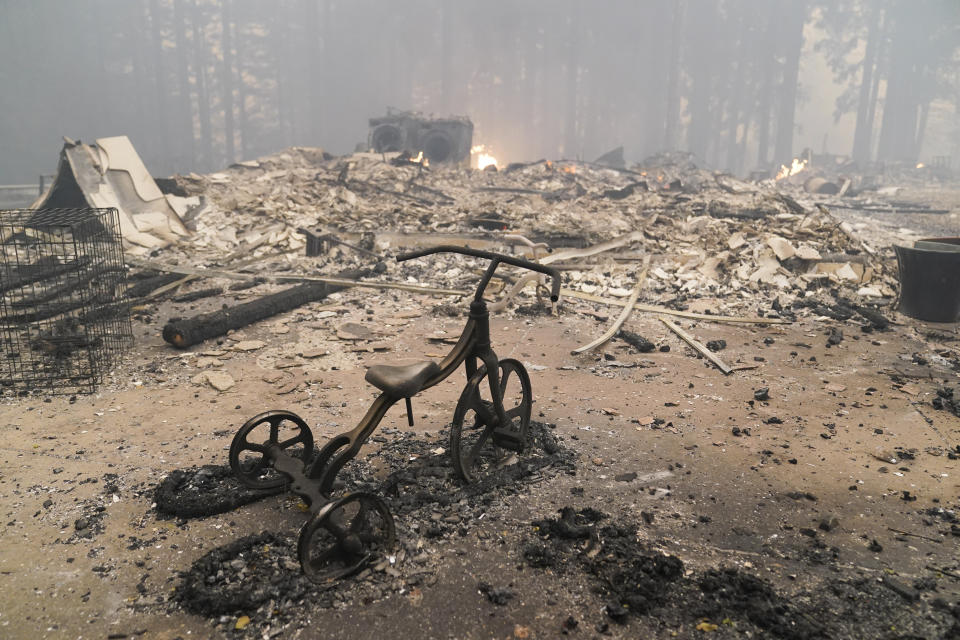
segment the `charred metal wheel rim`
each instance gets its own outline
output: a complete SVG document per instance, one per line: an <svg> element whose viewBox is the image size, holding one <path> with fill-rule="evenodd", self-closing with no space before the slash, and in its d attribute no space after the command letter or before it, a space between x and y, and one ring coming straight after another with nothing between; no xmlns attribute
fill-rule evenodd
<svg viewBox="0 0 960 640"><path fill-rule="evenodd" d="M454 467L460 477L467 483L475 483L498 468L509 457L510 452L494 443L492 437L496 424L488 423L476 409L480 408L485 415L494 414L492 403L481 398L480 389L488 387L486 366L481 366L466 385L456 407L450 433L450 449ZM532 409L532 395L529 375L521 363L513 359L500 360L500 388L506 414L522 442L526 443ZM512 403L511 383L519 382L521 395L519 403ZM473 425L464 425L470 411L473 411Z"/></svg>
<svg viewBox="0 0 960 640"><path fill-rule="evenodd" d="M302 443L302 451L293 454L307 464L313 452L314 444L312 433L305 421L297 415L288 411L269 411L253 417L240 428L232 441L229 454L230 467L244 485L254 489L273 489L283 486L288 480L283 474L272 470L272 465L267 455L268 446L279 446L283 451ZM292 423L298 430L298 434L283 441L279 440L280 426L285 422ZM250 442L249 435L261 425L268 425L269 431L267 439L260 442ZM261 454L254 464L240 458L246 451Z"/></svg>
<svg viewBox="0 0 960 640"><path fill-rule="evenodd" d="M304 525L298 540L298 556L304 573L313 583L326 584L359 571L378 555L386 552L393 548L395 541L395 530L393 518L385 502L370 493L354 493L327 505Z"/></svg>

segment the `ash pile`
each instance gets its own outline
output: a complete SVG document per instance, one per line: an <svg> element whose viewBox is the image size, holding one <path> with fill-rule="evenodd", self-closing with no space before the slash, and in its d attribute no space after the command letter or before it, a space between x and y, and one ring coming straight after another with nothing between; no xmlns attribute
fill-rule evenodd
<svg viewBox="0 0 960 640"><path fill-rule="evenodd" d="M163 263L227 269L243 265L248 273L332 274L345 269L370 267L381 258L412 247L451 243L502 250L513 243L529 255L529 245L542 243L553 252L554 265L563 269L567 294L600 304L626 299L637 282L643 256L653 256L642 301L683 311L697 298L709 313L790 316L837 303L884 306L896 295L896 265L891 251L867 245L853 226L836 218L818 197L787 181L747 181L698 167L687 153L660 154L628 169L616 162L538 161L479 171L455 164L428 165L404 152L362 153L335 158L316 148L293 148L208 175L176 176L177 188L187 195L202 195L206 204L186 220L194 233L155 254ZM439 270L384 259L370 278L469 291L475 275L460 258L449 258ZM303 259L312 234L314 240L311 260ZM317 236L333 239L318 250Z"/></svg>

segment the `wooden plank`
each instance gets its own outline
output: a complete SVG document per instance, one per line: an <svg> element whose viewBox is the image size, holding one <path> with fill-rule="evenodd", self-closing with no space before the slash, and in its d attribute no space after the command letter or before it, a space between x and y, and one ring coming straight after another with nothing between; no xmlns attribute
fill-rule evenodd
<svg viewBox="0 0 960 640"><path fill-rule="evenodd" d="M615 336L632 311L638 297L645 281L649 267L650 259L649 254L645 259L642 266L642 271L638 277L636 285L619 316L607 331L596 339L588 344L580 347L571 351L571 355L576 355L592 349L605 343Z"/></svg>
<svg viewBox="0 0 960 640"><path fill-rule="evenodd" d="M787 320L776 318L764 318L729 316L711 315L675 310L663 307L641 303L636 303L633 309L641 311L669 315L691 319L733 324L757 324L780 325L792 324ZM626 302L618 299L606 298L569 289L561 289L561 298L565 296L613 306L625 306Z"/></svg>
<svg viewBox="0 0 960 640"><path fill-rule="evenodd" d="M222 270L169 265L127 256L124 260L131 265L166 272L205 277L241 280L251 280L257 277L279 282L317 282L346 287L354 287L380 289L394 289L434 295L443 295L468 296L469 292L457 290L445 289L391 282L365 282L341 278L322 276L296 275L277 273L263 273L251 274Z"/></svg>
<svg viewBox="0 0 960 640"><path fill-rule="evenodd" d="M547 265L564 260L578 258L588 257L609 251L643 239L644 237L643 232L633 232L619 237L615 239L580 249L570 249L555 252L539 260L539 263Z"/></svg>
<svg viewBox="0 0 960 640"><path fill-rule="evenodd" d="M704 357L711 361L716 366L725 374L731 373L734 370L713 353L704 345L698 341L689 334L667 318L661 316L660 320L677 335Z"/></svg>

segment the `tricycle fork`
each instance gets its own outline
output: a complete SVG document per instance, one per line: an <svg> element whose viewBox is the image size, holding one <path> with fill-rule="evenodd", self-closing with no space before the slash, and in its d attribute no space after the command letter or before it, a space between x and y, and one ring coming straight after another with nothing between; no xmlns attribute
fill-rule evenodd
<svg viewBox="0 0 960 640"><path fill-rule="evenodd" d="M502 392L500 384L500 362L493 350L489 348L479 355L485 366L487 371L488 382L497 422L495 427L504 426L508 424L508 419L505 413L503 402Z"/></svg>

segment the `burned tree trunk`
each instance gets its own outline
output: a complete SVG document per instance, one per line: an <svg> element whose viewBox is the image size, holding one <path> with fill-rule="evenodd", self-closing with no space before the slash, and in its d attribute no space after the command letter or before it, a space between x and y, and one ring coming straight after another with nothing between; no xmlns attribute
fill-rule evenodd
<svg viewBox="0 0 960 640"><path fill-rule="evenodd" d="M193 0L191 16L192 28L192 40L194 56L194 70L196 81L196 89L201 143L200 166L207 170L213 164L213 153L210 108L206 77L206 65L204 27L204 17L198 4L198 0Z"/></svg>
<svg viewBox="0 0 960 640"><path fill-rule="evenodd" d="M307 27L307 52L309 74L308 95L309 112L314 117L308 118L309 144L317 147L322 139L321 113L324 108L321 89L323 80L321 62L322 58L320 9L317 1L305 3L304 23Z"/></svg>
<svg viewBox="0 0 960 640"><path fill-rule="evenodd" d="M453 51L453 34L451 33L453 22L451 14L454 9L454 4L442 1L439 3L440 19L440 102L444 115L452 113L454 102L453 98L454 74L452 59Z"/></svg>
<svg viewBox="0 0 960 640"><path fill-rule="evenodd" d="M276 70L275 75L275 89L277 116L277 128L281 145L286 148L295 137L291 102L293 90L289 71L296 62L290 52L290 34L283 10L275 12L269 24L269 37L272 42L273 56L273 65ZM241 112L244 118L244 122L241 131L245 159L248 153L246 99L241 99ZM245 90L242 70L240 74L241 91Z"/></svg>
<svg viewBox="0 0 960 640"><path fill-rule="evenodd" d="M579 24L580 18L579 3L570 3L570 16L568 20L568 34L566 56L565 81L564 156L574 160L578 147L577 143L578 99L579 45Z"/></svg>
<svg viewBox="0 0 960 640"><path fill-rule="evenodd" d="M883 10L883 6L873 6L871 12L870 24L861 74L861 83L858 102L852 157L856 162L865 164L871 160L871 140L873 128L873 117L871 105L874 69L876 65L880 32L881 19Z"/></svg>
<svg viewBox="0 0 960 640"><path fill-rule="evenodd" d="M678 0L673 6L672 28L670 44L670 53L668 73L668 86L666 96L666 106L663 145L664 150L671 150L677 147L680 118L680 91L681 59L681 43L685 5L684 0Z"/></svg>
<svg viewBox="0 0 960 640"><path fill-rule="evenodd" d="M221 11L221 37L222 55L220 87L224 120L225 152L227 165L236 161L235 152L234 105L233 68L233 54L232 31L233 27L231 11L231 0L223 0Z"/></svg>
<svg viewBox="0 0 960 640"><path fill-rule="evenodd" d="M246 65L248 58L249 36L245 32L244 26L250 23L249 7L241 4L235 8L233 16L233 36L236 46L236 53L234 60L236 66L237 96L236 104L238 121L238 130L240 134L240 153L241 159L247 159L249 155L249 137L247 103L250 92L246 77ZM280 65L274 65L277 73L276 85L280 85L282 81L279 76L282 72ZM286 148L287 142L281 141L281 146Z"/></svg>
<svg viewBox="0 0 960 640"><path fill-rule="evenodd" d="M757 39L756 59L762 60L757 111L757 168L766 169L770 163L769 155L772 101L772 97L776 68L777 15L774 7L767 6L763 35Z"/></svg>
<svg viewBox="0 0 960 640"><path fill-rule="evenodd" d="M728 105L726 140L726 170L733 173L738 173L741 168L738 164L738 153L739 149L738 140L741 119L744 109L744 99L750 66L748 58L749 48L748 44L749 30L748 17L740 13L737 17L739 21L737 46L735 50L738 52L736 66L730 99ZM748 129L744 127L743 132L745 138Z"/></svg>
<svg viewBox="0 0 960 640"><path fill-rule="evenodd" d="M913 13L915 9L912 3L898 2L892 6L888 19L892 21L886 92L884 99L877 155L879 160L915 161L918 151L916 147L919 110L925 64L918 51L918 44L925 36Z"/></svg>
<svg viewBox="0 0 960 640"><path fill-rule="evenodd" d="M790 165L793 153L797 89L799 76L799 62L803 44L803 29L806 19L806 1L788 2L784 28L783 45L785 49L785 62L779 96L779 105L777 121L777 131L774 158L775 163Z"/></svg>
<svg viewBox="0 0 960 640"><path fill-rule="evenodd" d="M181 170L192 165L196 162L193 128L193 113L189 81L189 67L187 57L186 23L183 7L183 0L174 0L174 27L176 47L176 58L179 96L178 100L181 132L181 137L185 139L187 150L187 158L178 158L179 162L175 169Z"/></svg>
<svg viewBox="0 0 960 640"><path fill-rule="evenodd" d="M687 148L701 161L706 158L710 132L711 98L713 94L715 55L716 44L711 41L711 29L715 26L717 19L714 7L709 4L703 4L698 11L690 11L688 37L689 54L685 56L687 69L691 79L688 100L688 109L690 116L687 138Z"/></svg>
<svg viewBox="0 0 960 640"><path fill-rule="evenodd" d="M319 282L313 282L293 287L234 307L200 315L187 319L170 322L162 329L163 340L177 348L186 348L209 339L225 335L228 331L238 329L277 314L286 312L308 303L320 300L346 287ZM356 279L369 273L365 270L351 270L337 274L337 278Z"/></svg>
<svg viewBox="0 0 960 640"><path fill-rule="evenodd" d="M150 0L148 5L149 19L149 29L154 65L154 70L156 109L156 115L154 124L158 133L158 142L160 150L160 155L166 162L169 157L169 138L167 128L167 108L166 104L167 96L166 81L163 60L163 33L158 0Z"/></svg>

